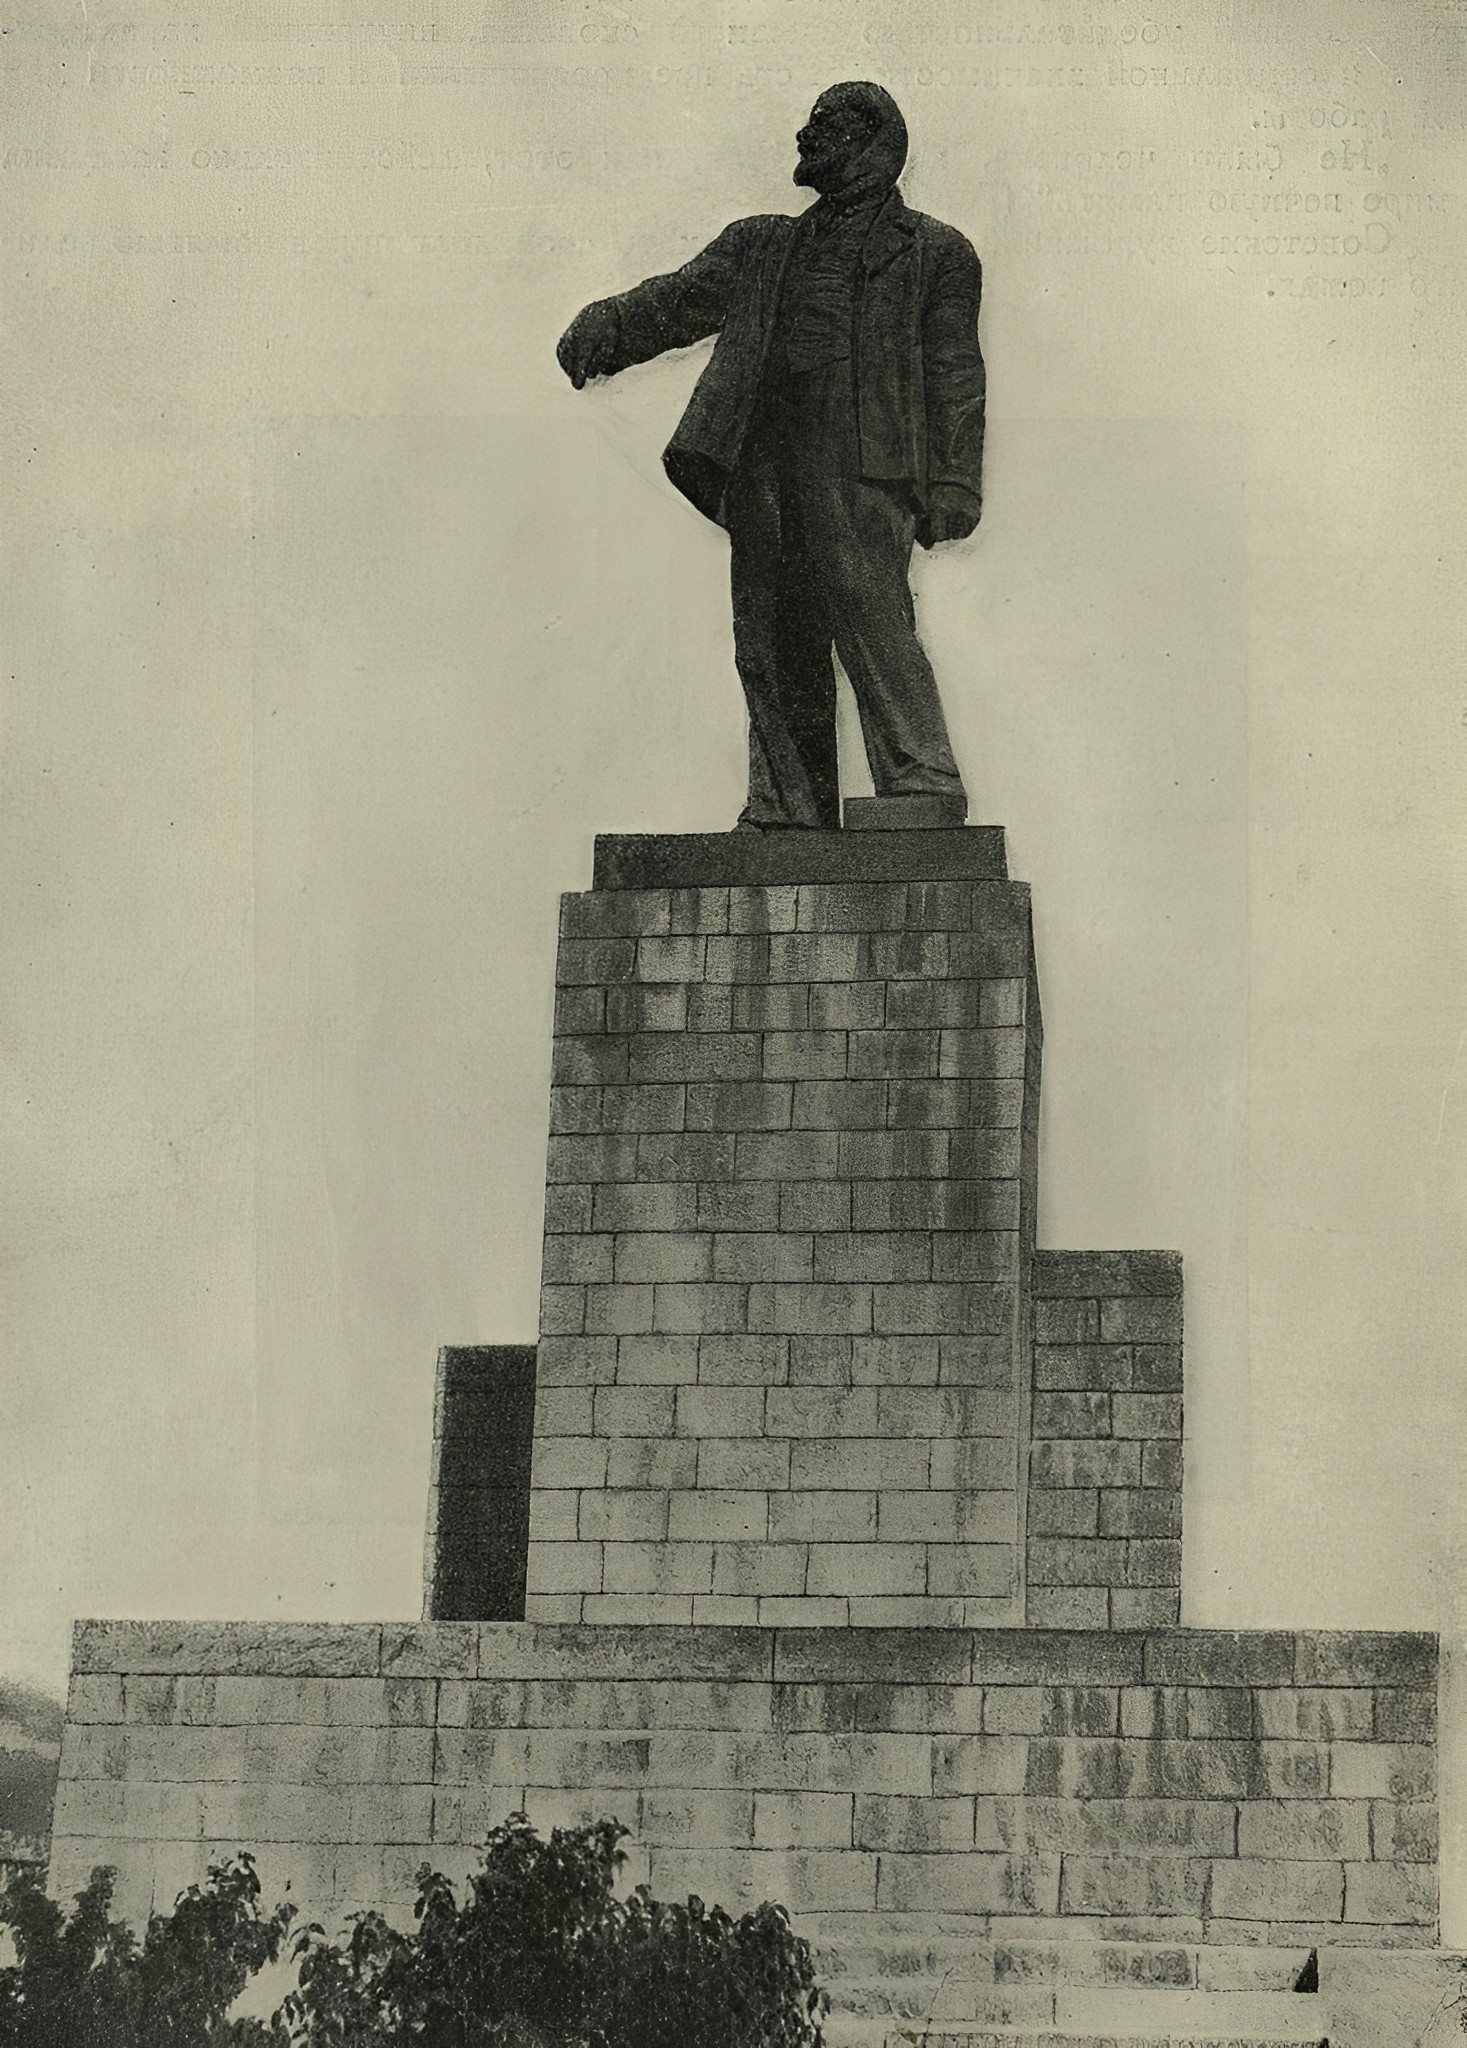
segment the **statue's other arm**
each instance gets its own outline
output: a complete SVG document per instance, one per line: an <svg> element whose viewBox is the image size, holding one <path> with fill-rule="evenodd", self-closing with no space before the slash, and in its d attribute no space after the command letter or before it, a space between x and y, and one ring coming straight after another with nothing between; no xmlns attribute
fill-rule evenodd
<svg viewBox="0 0 1467 2048"><path fill-rule="evenodd" d="M986 378L977 332L982 284L981 264L970 244L954 230L946 229L938 245L923 312L922 345L927 408L929 514L919 537L925 545L966 536L974 530L981 515Z"/></svg>
<svg viewBox="0 0 1467 2048"><path fill-rule="evenodd" d="M692 344L719 330L723 323L745 258L748 223L736 221L679 270L649 279L619 295L590 304L576 316L557 345L557 359L577 390L591 377L609 375L670 349Z"/></svg>

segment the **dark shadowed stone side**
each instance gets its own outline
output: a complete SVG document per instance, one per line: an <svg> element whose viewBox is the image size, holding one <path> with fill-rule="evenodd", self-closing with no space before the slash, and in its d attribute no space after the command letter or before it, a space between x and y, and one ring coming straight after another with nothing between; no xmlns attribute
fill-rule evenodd
<svg viewBox="0 0 1467 2048"><path fill-rule="evenodd" d="M434 1471L430 1494L424 1619L454 1621L506 1621L524 1616L531 1460L535 1401L536 1349L530 1346L443 1347L439 1356L435 1411Z"/></svg>

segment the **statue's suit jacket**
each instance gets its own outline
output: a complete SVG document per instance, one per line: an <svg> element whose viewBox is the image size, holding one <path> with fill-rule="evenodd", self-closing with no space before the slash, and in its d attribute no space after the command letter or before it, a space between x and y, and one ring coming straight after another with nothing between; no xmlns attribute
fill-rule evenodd
<svg viewBox="0 0 1467 2048"><path fill-rule="evenodd" d="M919 538L931 485L950 483L980 498L986 377L977 335L982 269L973 247L957 230L906 206L894 188L876 216L864 242L854 315L853 368L862 477L908 487L917 509ZM725 488L753 417L798 216L761 214L736 221L680 270L650 279L605 303L618 317L617 369L718 333L718 340L662 460L672 482L707 516L721 523Z"/></svg>

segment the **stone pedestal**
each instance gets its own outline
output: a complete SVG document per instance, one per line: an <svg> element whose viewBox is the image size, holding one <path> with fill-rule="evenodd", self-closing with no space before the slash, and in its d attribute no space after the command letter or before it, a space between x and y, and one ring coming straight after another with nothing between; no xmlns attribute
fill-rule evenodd
<svg viewBox="0 0 1467 2048"><path fill-rule="evenodd" d="M997 865L991 834L915 829L860 836L885 880L747 882L770 858L763 840L684 849L653 841L597 863L608 884L564 899L559 950L527 1614L542 1621L955 1626L1023 1617L1023 1508L1041 1031L1027 888L1001 878L933 878ZM838 835L798 833L776 850L795 867Z"/></svg>
<svg viewBox="0 0 1467 2048"><path fill-rule="evenodd" d="M1417 2039L1437 1997L1436 1638L1420 1634L1189 1630L1180 1625L1183 1397L1181 1259L1170 1251L1035 1251L1040 1023L1026 890L1006 877L1001 832L874 805L842 832L599 840L592 890L563 901L539 1346L451 1349L441 1359L425 1612L418 1625L81 1624L54 1829L53 1890L73 1890L98 1861L121 1867L123 1907L138 1920L239 1847L259 1854L264 1883L333 1925L366 1905L405 1920L420 1863L463 1877L488 1826L521 1809L540 1827L612 1816L630 1830L631 1879L739 1909L776 1898L812 1940L835 2003L831 2048L895 2048L927 2032L956 2047L1312 2041L1376 2048Z"/></svg>

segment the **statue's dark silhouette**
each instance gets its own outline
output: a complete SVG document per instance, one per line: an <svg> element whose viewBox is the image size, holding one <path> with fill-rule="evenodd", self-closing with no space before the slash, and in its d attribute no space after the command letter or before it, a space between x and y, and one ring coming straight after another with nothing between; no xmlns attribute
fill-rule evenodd
<svg viewBox="0 0 1467 2048"><path fill-rule="evenodd" d="M977 332L982 270L972 246L958 231L906 206L895 184L908 152L905 122L891 97L876 84L849 81L823 92L798 137L796 180L819 195L803 216L761 215L736 221L681 269L584 308L560 339L558 359L575 386L715 333L719 339L663 458L673 484L730 534L735 656L751 720L749 796L739 822L746 829L839 826L833 646L853 686L876 794L964 796L930 664L917 636L907 571L912 547L968 536L980 518L985 379Z"/></svg>

